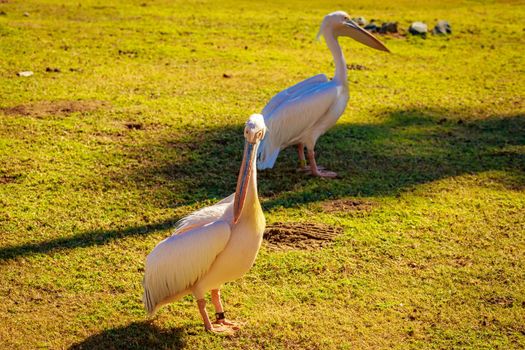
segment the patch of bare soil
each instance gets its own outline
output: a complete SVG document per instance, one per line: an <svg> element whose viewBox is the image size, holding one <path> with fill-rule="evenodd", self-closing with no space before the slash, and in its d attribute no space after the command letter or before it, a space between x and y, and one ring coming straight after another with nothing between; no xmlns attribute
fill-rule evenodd
<svg viewBox="0 0 525 350"><path fill-rule="evenodd" d="M371 70L367 67L359 64L347 64L347 69L350 70L356 70L360 71L367 70Z"/></svg>
<svg viewBox="0 0 525 350"><path fill-rule="evenodd" d="M373 202L366 201L362 200L350 199L338 199L340 200L326 201L321 203L321 207L323 211L328 213L345 212L362 212L367 213L371 211L375 205Z"/></svg>
<svg viewBox="0 0 525 350"><path fill-rule="evenodd" d="M506 308L509 308L513 306L515 302L514 298L510 296L492 296L490 297L485 299L489 304L496 305Z"/></svg>
<svg viewBox="0 0 525 350"><path fill-rule="evenodd" d="M338 235L342 233L342 228L318 223L276 223L271 225L267 225L266 230L264 234L264 238L270 248L276 250L298 249L307 250L319 249L331 243Z"/></svg>
<svg viewBox="0 0 525 350"><path fill-rule="evenodd" d="M129 122L131 123L126 123L125 126L130 130L142 130L144 127L145 126L141 123L137 123Z"/></svg>
<svg viewBox="0 0 525 350"><path fill-rule="evenodd" d="M16 181L23 176L19 175L21 174L0 174L0 184L5 184L18 182Z"/></svg>
<svg viewBox="0 0 525 350"><path fill-rule="evenodd" d="M0 108L0 113L11 115L29 116L36 117L41 117L61 115L68 115L77 112L90 112L107 106L107 102L94 100L74 101L69 101L65 100L63 101L42 101L30 104L25 104L12 107L8 107Z"/></svg>

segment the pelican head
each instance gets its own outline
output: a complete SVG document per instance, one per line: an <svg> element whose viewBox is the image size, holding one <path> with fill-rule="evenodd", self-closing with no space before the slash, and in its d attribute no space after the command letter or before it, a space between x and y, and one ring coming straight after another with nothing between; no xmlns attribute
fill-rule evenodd
<svg viewBox="0 0 525 350"><path fill-rule="evenodd" d="M263 115L258 114L252 114L245 125L244 132L245 142L244 153L241 167L238 178L234 202L234 224L236 224L241 216L248 189L248 184L254 170L256 154L259 143L264 137L266 132L266 128Z"/></svg>
<svg viewBox="0 0 525 350"><path fill-rule="evenodd" d="M342 11L336 11L325 16L318 34L318 38L322 34L323 36L332 35L335 37L346 36L372 48L383 51L390 52L388 48L379 40L367 31L361 28L358 24L354 22L346 12Z"/></svg>
<svg viewBox="0 0 525 350"><path fill-rule="evenodd" d="M245 125L244 134L247 143L255 144L259 142L263 139L266 132L266 126L264 121L264 117L260 114L252 114L248 120Z"/></svg>

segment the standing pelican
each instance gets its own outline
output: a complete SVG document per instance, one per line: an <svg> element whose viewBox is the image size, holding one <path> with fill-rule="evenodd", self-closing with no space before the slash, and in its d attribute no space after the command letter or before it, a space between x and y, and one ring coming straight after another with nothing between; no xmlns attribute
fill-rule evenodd
<svg viewBox="0 0 525 350"><path fill-rule="evenodd" d="M195 296L206 330L214 332L231 331L238 328L236 324L225 319L219 289L223 283L240 278L250 269L254 262L261 244L265 225L265 219L258 199L256 171L256 153L260 142L264 137L266 130L263 115L253 114L247 122L244 131L245 142L244 153L235 193L212 206L201 209L184 218L178 223L175 233L170 237L160 242L147 257L143 285L144 289L143 302L150 316L161 306L191 293ZM205 307L205 293L210 290L216 313L215 326L211 323Z"/></svg>
<svg viewBox="0 0 525 350"><path fill-rule="evenodd" d="M348 36L363 44L378 50L390 52L380 41L359 26L343 11L337 11L326 16L323 21L318 36L323 35L335 62L335 76L331 81L323 73L305 80L279 93L271 99L262 111L268 130L268 134L261 144L258 155L258 169L272 168L281 150L292 145L297 145L300 165L300 169L311 171L312 175L323 177L336 177L336 173L322 170L316 163L314 149L317 139L335 124L344 111L349 98L347 78L347 66L338 40L338 36ZM307 168L304 151L306 145L310 169Z"/></svg>

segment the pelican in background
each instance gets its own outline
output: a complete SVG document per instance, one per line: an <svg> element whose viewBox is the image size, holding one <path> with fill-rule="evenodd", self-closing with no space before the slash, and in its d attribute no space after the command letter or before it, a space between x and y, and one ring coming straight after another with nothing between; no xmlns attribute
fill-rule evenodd
<svg viewBox="0 0 525 350"><path fill-rule="evenodd" d="M347 77L347 66L338 40L338 36L348 36L361 43L378 50L390 52L381 42L350 19L347 13L339 11L328 14L324 19L317 37L323 35L335 62L335 77L330 81L325 74L320 74L305 80L279 93L271 99L262 111L268 130L268 134L262 142L259 149L257 166L260 170L273 167L280 151L288 146L297 145L300 165L301 170L310 171L315 176L332 178L337 176L335 172L325 171L316 164L314 148L318 138L334 125L345 110L349 96ZM306 146L310 168L308 169L304 152Z"/></svg>
<svg viewBox="0 0 525 350"><path fill-rule="evenodd" d="M258 197L256 171L256 156L259 143L264 137L266 130L263 115L253 114L247 122L244 131L245 142L244 153L235 193L212 206L201 209L180 220L173 235L159 243L147 257L145 267L143 302L149 314L154 314L159 307L191 293L195 296L206 330L214 332L231 332L239 327L236 323L226 320L220 296L220 288L223 283L240 278L250 269L254 262L261 244L265 225L265 220ZM212 302L216 312L216 321L212 324L205 307L205 295L210 289Z"/></svg>

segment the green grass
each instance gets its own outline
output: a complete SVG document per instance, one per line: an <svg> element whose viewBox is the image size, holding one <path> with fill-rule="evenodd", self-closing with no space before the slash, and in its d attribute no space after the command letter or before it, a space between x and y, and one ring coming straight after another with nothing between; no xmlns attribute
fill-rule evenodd
<svg viewBox="0 0 525 350"><path fill-rule="evenodd" d="M0 8L0 92L0 349L48 348L321 349L415 348L446 349L505 349L525 347L525 66L523 59L525 6L517 1L403 1L387 4L382 1L225 3L221 1L7 1ZM272 94L320 71L332 75L334 67L325 44L313 41L323 15L340 8L355 16L398 21L403 29L417 19L432 25L439 19L448 19L454 34L447 37L381 37L394 54L379 53L343 37L341 41L348 63L364 65L368 70L348 72L352 99L342 119L318 143L319 162L342 176L330 182L295 173L296 157L292 149L283 152L275 169L259 173L259 188L267 222L318 222L342 227L345 231L332 246L316 251L275 252L263 247L253 269L242 279L224 286L223 293L229 316L247 323L233 338L205 334L195 303L190 296L161 310L155 320L148 322L140 301L144 258L181 216L233 193L242 151L242 124L250 114L261 110ZM341 199L369 203L366 210L326 211L326 203ZM61 112L45 111L46 100L53 106L70 102L79 108ZM36 73L27 79L15 75L24 69ZM41 112L14 113L31 106ZM46 68L59 68L61 72L46 72Z"/></svg>

